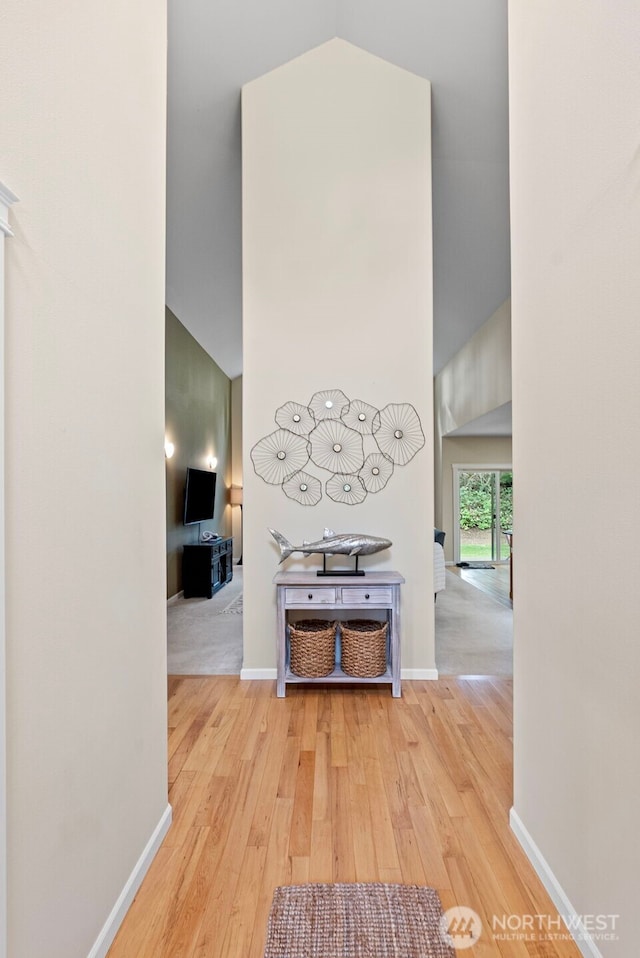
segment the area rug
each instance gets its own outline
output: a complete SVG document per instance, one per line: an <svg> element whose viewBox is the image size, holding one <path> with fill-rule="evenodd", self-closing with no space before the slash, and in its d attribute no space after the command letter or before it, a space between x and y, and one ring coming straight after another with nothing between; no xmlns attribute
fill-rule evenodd
<svg viewBox="0 0 640 958"><path fill-rule="evenodd" d="M219 614L243 614L243 593L240 593L237 597L230 602L226 607L221 610Z"/></svg>
<svg viewBox="0 0 640 958"><path fill-rule="evenodd" d="M485 561L463 561L456 563L457 567L463 568L476 569L495 569L495 566L489 562Z"/></svg>
<svg viewBox="0 0 640 958"><path fill-rule="evenodd" d="M366 883L312 884L281 886L275 889L269 920L264 958L401 958L453 958L455 952L443 938L440 928L443 912L437 892L431 888L413 885Z"/></svg>

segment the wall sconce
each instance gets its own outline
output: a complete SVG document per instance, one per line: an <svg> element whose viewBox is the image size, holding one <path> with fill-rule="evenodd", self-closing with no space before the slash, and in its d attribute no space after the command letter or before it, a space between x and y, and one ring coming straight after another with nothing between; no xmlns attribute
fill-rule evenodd
<svg viewBox="0 0 640 958"><path fill-rule="evenodd" d="M166 459L169 459L173 457L175 450L175 444L168 440L165 440L164 448L165 454Z"/></svg>
<svg viewBox="0 0 640 958"><path fill-rule="evenodd" d="M215 469L218 463L217 457L213 456L209 456L207 460L207 463L210 469Z"/></svg>

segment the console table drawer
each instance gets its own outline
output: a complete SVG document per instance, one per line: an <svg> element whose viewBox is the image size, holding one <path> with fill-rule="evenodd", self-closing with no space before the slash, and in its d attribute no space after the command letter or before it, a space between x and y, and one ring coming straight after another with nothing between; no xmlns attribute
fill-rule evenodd
<svg viewBox="0 0 640 958"><path fill-rule="evenodd" d="M374 587L370 588L357 588L351 587L341 589L341 602L345 605L370 605L374 607L378 604L384 607L390 606L392 602L392 588L378 588Z"/></svg>
<svg viewBox="0 0 640 958"><path fill-rule="evenodd" d="M285 600L287 605L303 605L336 604L336 588L285 588Z"/></svg>

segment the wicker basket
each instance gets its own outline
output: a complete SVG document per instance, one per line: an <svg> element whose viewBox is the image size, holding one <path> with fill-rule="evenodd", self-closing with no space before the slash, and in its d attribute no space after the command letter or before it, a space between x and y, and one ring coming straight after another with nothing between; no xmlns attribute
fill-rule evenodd
<svg viewBox="0 0 640 958"><path fill-rule="evenodd" d="M388 623L373 620L355 619L340 624L341 638L341 668L344 673L356 677L371 678L383 675L387 668L386 653Z"/></svg>
<svg viewBox="0 0 640 958"><path fill-rule="evenodd" d="M290 644L290 671L297 676L307 678L317 678L329 675L335 668L335 653L336 623L318 619L304 619L289 624Z"/></svg>

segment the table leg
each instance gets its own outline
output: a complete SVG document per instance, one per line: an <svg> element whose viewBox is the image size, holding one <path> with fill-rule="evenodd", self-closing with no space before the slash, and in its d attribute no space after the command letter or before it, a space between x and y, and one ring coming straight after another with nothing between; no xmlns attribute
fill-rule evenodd
<svg viewBox="0 0 640 958"><path fill-rule="evenodd" d="M277 697L285 697L286 644L286 615L284 590L278 587L277 592L277 639L276 643L277 659Z"/></svg>
<svg viewBox="0 0 640 958"><path fill-rule="evenodd" d="M397 585L393 590L393 602L391 612L391 637L392 697L401 697L401 661L400 638L400 614L399 591Z"/></svg>

